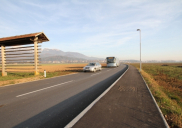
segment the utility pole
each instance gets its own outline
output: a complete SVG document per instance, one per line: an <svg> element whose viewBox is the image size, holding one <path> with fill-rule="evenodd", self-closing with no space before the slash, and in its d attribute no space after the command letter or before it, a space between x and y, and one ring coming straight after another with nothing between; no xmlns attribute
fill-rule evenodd
<svg viewBox="0 0 182 128"><path fill-rule="evenodd" d="M141 30L139 29L136 30L140 32L140 73L142 69L142 68L141 55Z"/></svg>

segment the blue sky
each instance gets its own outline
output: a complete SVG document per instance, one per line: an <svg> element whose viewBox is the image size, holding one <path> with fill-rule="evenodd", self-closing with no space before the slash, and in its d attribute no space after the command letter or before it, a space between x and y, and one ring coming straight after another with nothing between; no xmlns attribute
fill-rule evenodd
<svg viewBox="0 0 182 128"><path fill-rule="evenodd" d="M139 60L140 51L139 42L139 33L136 29L141 29L142 37L142 60L182 60L182 0L56 0L52 1L38 0L0 0L0 38L5 37L26 34L44 31L44 32L50 40L49 42L45 42L42 44L42 48L46 48L59 49L63 51L69 51L82 53L88 56L105 58L107 56L116 56L123 60L126 59L135 59Z"/></svg>

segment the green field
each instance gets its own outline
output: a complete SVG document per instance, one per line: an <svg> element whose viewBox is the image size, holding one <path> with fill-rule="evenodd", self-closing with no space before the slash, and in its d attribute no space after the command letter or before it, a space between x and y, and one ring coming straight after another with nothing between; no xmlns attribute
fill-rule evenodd
<svg viewBox="0 0 182 128"><path fill-rule="evenodd" d="M159 64L161 63L155 64L145 63L143 64L142 65L142 71L141 73L148 85L159 106L163 113L163 114L167 121L171 128L182 128L182 63L178 63L168 64L170 63L163 64ZM132 65L139 69L139 63L134 63L136 64L130 64Z"/></svg>

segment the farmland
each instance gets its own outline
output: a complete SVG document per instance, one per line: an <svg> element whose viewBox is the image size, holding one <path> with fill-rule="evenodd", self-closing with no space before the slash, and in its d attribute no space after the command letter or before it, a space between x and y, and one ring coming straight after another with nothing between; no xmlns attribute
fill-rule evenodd
<svg viewBox="0 0 182 128"><path fill-rule="evenodd" d="M142 64L142 71L141 73L148 85L160 108L170 127L177 127L181 128L182 126L182 63L175 63L171 64L165 63L167 64ZM137 64L131 64L139 69L139 63L135 63Z"/></svg>
<svg viewBox="0 0 182 128"><path fill-rule="evenodd" d="M47 72L51 72L64 71L70 71L75 72L82 71L83 67L87 65L86 63L81 63L83 64L43 64L41 67L40 73L41 71L42 73L45 69Z"/></svg>
<svg viewBox="0 0 182 128"><path fill-rule="evenodd" d="M17 66L15 67L24 68L25 70L21 71L22 72L16 72L16 70L12 71L14 72L8 72L8 76L3 77L1 75L0 77L0 86L11 84L13 84L25 82L31 81L35 80L44 79L43 74L44 70L46 70L46 78L48 78L58 76L70 74L80 72L82 71L83 67L87 65L88 64L84 63L76 64L78 63L72 64L68 63L70 64L42 64L40 67L39 72L40 70L40 75L36 76L34 76L34 71L27 70L26 69L31 68L32 68L32 66L30 67L26 66L20 67L22 66ZM105 65L106 64L102 64L103 68ZM14 68L13 66L12 68Z"/></svg>

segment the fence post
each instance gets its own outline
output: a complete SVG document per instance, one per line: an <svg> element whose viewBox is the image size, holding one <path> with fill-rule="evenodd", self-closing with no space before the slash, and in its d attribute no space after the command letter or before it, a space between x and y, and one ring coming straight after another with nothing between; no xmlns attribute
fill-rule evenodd
<svg viewBox="0 0 182 128"><path fill-rule="evenodd" d="M35 72L34 70L35 74L34 72L35 75L39 75L38 68L38 45L37 47L38 43L38 37L35 37L34 42L34 62Z"/></svg>
<svg viewBox="0 0 182 128"><path fill-rule="evenodd" d="M1 59L2 63L2 76L7 76L7 73L5 69L6 60L5 51L5 46L1 45L1 53L2 61Z"/></svg>

